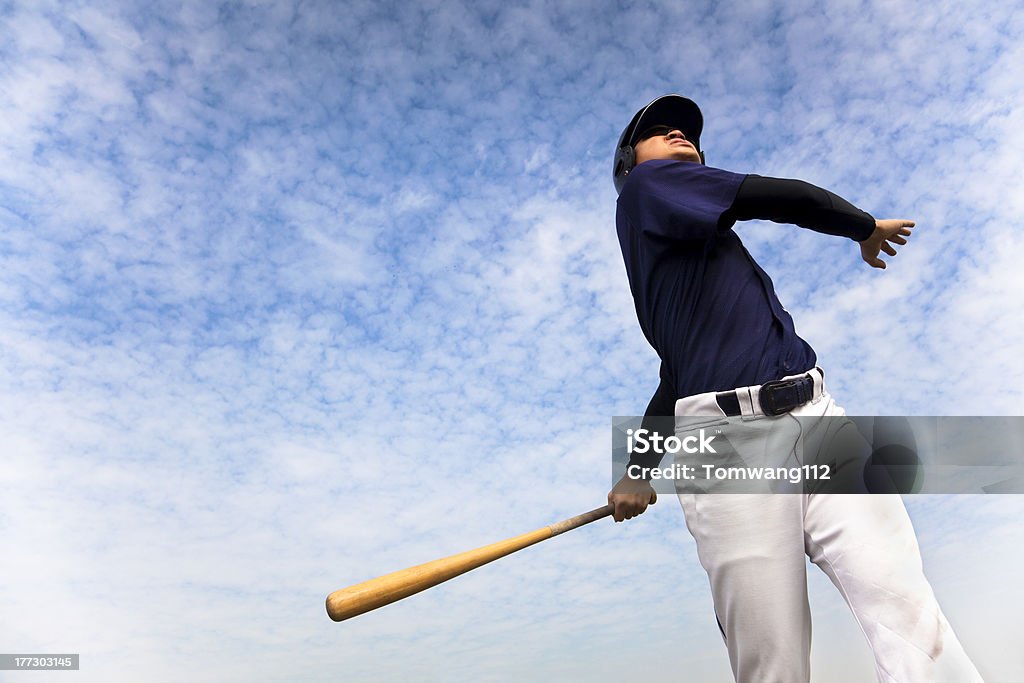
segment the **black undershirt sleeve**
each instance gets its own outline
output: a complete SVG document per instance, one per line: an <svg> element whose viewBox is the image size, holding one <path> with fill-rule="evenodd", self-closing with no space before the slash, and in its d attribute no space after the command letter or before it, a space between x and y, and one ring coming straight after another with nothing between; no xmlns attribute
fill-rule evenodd
<svg viewBox="0 0 1024 683"><path fill-rule="evenodd" d="M651 434L659 434L663 439L675 434L675 424L674 413L677 396L664 361L661 366L659 386L652 397L645 412L641 427ZM643 468L657 468L664 455L663 449L655 452L653 448L646 453L631 453L628 465L637 465ZM642 479L651 479L649 472Z"/></svg>
<svg viewBox="0 0 1024 683"><path fill-rule="evenodd" d="M826 234L847 237L856 241L862 241L871 235L875 227L875 221L873 217L832 192L800 180L782 179L749 174L745 177L730 208L723 214L722 225L731 225L733 221L759 219L792 224Z"/></svg>

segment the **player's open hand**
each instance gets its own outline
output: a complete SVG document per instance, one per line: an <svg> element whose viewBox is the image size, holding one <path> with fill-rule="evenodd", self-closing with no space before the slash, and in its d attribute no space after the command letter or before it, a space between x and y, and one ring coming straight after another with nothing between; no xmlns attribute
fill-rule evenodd
<svg viewBox="0 0 1024 683"><path fill-rule="evenodd" d="M915 224L913 220L899 219L876 220L876 228L869 237L860 243L861 251L863 260L874 268L886 269L886 263L879 257L880 251L894 257L898 250L892 245L905 245Z"/></svg>
<svg viewBox="0 0 1024 683"><path fill-rule="evenodd" d="M608 503L614 506L613 517L616 523L642 514L649 505L653 505L657 499L657 495L648 481L641 479L634 479L625 474L607 495Z"/></svg>

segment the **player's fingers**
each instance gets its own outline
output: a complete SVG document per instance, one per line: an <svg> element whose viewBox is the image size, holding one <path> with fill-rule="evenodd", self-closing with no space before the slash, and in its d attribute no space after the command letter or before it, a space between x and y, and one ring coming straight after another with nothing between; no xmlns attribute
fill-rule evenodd
<svg viewBox="0 0 1024 683"><path fill-rule="evenodd" d="M903 245L907 244L907 238L897 235L894 236L889 238L889 241L898 244Z"/></svg>
<svg viewBox="0 0 1024 683"><path fill-rule="evenodd" d="M634 497L626 497L616 500L614 504L615 506L613 513L613 517L617 522L631 519L641 514L646 506L640 501L635 500Z"/></svg>
<svg viewBox="0 0 1024 683"><path fill-rule="evenodd" d="M613 500L613 496L609 492L608 499L609 504L613 506L612 516L615 522L619 522L623 520L622 511L622 505L621 501Z"/></svg>
<svg viewBox="0 0 1024 683"><path fill-rule="evenodd" d="M894 256L898 253L895 248L887 242L883 242L880 249L890 256Z"/></svg>

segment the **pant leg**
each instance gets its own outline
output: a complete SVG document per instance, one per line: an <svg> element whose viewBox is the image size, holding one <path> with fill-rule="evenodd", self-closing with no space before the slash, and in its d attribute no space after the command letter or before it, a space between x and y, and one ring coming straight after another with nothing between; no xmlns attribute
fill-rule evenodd
<svg viewBox="0 0 1024 683"><path fill-rule="evenodd" d="M805 520L807 554L825 572L843 595L868 640L875 660L878 680L883 683L974 683L983 680L962 648L944 615L924 574L920 552L910 520L899 495L855 495L826 494L809 496Z"/></svg>
<svg viewBox="0 0 1024 683"><path fill-rule="evenodd" d="M734 676L738 683L808 683L810 674L811 625L806 583L806 565L803 535L803 495L741 494L679 494L687 525L696 542L699 558L709 577L716 615L726 643Z"/></svg>
<svg viewBox="0 0 1024 683"><path fill-rule="evenodd" d="M923 565L915 533L900 496L895 494L812 494L806 496L804 525L806 551L812 562L824 571L843 596L868 640L875 661L878 680L882 683L977 683L983 680L963 650L938 604L933 591L923 572ZM793 411L793 415L841 418L845 413L826 392L820 402L803 406ZM858 461L853 458L854 470L863 471ZM850 451L850 444L846 443L842 449ZM815 423L804 421L804 428Z"/></svg>
<svg viewBox="0 0 1024 683"><path fill-rule="evenodd" d="M733 674L737 683L808 683L810 675L811 624L806 581L806 560L803 531L804 497L798 494L744 493L678 493L688 528L696 543L699 559L709 577L717 620L727 647ZM715 445L719 448L709 460L729 464L764 465L766 456L772 461L790 456L801 435L797 422L751 415L755 404L747 401L743 420L732 420ZM724 417L712 393L686 399L684 405L677 404L676 435L683 436L703 427L710 431L719 425L713 421ZM773 490L773 486L726 487L707 481L697 488L705 490ZM677 461L704 462L699 455L677 457Z"/></svg>

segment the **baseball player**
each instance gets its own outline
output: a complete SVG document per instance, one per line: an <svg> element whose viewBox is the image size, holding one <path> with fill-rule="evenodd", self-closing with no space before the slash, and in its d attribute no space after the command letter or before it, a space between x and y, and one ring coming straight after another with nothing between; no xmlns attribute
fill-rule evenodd
<svg viewBox="0 0 1024 683"><path fill-rule="evenodd" d="M739 174L705 165L700 141L704 118L694 101L666 94L639 110L620 136L612 176L618 194L616 227L640 326L662 361L660 384L647 409L645 423L655 416L737 418L735 429L787 429L801 419L845 415L828 392L813 349L795 333L793 320L777 299L771 279L745 249L733 227L738 220L761 219L791 224L858 242L862 259L873 268L886 268L879 252L895 256L895 245L905 245L915 222L901 219L878 220L833 193L801 181ZM872 648L878 680L885 683L939 681L968 683L982 680L943 615L925 576L913 528L898 495L803 494L678 494L701 563L709 577L717 622L726 644L734 677L739 683L793 683L809 681L811 630L806 583L806 556L829 576L848 604ZM654 498L650 482L626 475L607 494L617 522L641 514ZM634 455L632 463L657 466L659 454L644 462Z"/></svg>

